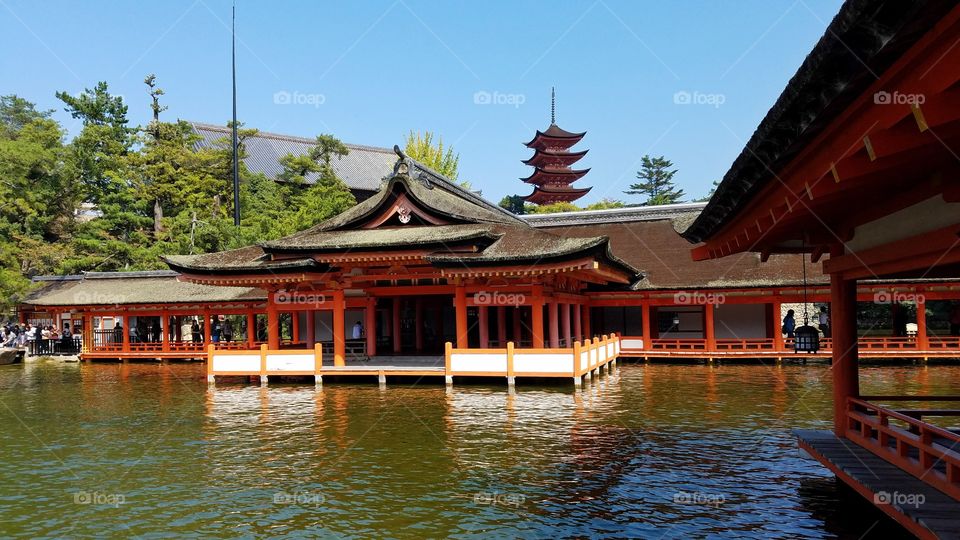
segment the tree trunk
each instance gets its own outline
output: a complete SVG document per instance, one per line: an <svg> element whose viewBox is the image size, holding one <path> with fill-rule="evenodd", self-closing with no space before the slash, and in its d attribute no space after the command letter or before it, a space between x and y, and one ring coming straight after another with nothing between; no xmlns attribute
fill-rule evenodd
<svg viewBox="0 0 960 540"><path fill-rule="evenodd" d="M154 234L159 235L163 231L162 224L163 213L161 205L159 199L156 199L154 206Z"/></svg>

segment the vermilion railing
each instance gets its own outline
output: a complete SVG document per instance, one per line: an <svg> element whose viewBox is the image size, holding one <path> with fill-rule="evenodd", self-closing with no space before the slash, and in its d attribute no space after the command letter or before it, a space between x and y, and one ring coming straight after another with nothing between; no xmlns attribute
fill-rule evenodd
<svg viewBox="0 0 960 540"><path fill-rule="evenodd" d="M956 451L960 446L960 436L956 433L922 421L922 416L959 416L960 410L894 410L871 403L866 399L881 399L885 401L960 401L960 396L927 396L922 398L907 396L878 396L871 398L847 398L847 438L901 469L956 499L960 501L960 454Z"/></svg>
<svg viewBox="0 0 960 540"><path fill-rule="evenodd" d="M656 338L650 339L647 347L643 347L644 339L639 336L624 336L624 340L629 342L630 346L624 346L625 352L634 353L645 351L689 353L702 351L723 353L764 352L768 353L793 352L793 338L783 338L783 347L777 350L775 338L718 338L714 340L716 347L710 350L707 339L697 338ZM899 351L913 353L928 351L941 354L955 352L960 356L960 337L952 336L928 336L928 346L921 350L917 337L871 336L858 339L858 346L861 351L880 354L885 353L895 354ZM832 348L832 338L820 338L820 355L829 353Z"/></svg>

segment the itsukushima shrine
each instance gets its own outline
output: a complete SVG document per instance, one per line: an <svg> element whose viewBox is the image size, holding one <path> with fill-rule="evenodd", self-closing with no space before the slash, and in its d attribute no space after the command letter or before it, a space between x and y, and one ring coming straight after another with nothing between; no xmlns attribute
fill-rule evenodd
<svg viewBox="0 0 960 540"><path fill-rule="evenodd" d="M960 396L860 395L857 361L865 355L857 333L857 290L861 280L930 278L960 275L960 46L960 7L953 2L879 2L849 1L843 7L723 179L710 203L683 234L698 245L693 251L696 260L731 258L748 251L763 253L811 253L814 259L826 257L822 268L830 280L834 431L798 431L801 447L914 534L921 537L960 537L960 434L947 423L960 414L951 404L960 401Z"/></svg>

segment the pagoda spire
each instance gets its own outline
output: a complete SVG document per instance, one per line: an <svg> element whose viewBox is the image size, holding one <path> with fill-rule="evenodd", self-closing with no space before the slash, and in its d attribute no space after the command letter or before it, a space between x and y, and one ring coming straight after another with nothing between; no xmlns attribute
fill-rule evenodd
<svg viewBox="0 0 960 540"><path fill-rule="evenodd" d="M551 87L551 125L556 124L555 105L555 87Z"/></svg>
<svg viewBox="0 0 960 540"><path fill-rule="evenodd" d="M525 145L534 150L534 155L522 163L534 167L534 173L521 180L534 185L534 192L524 198L525 201L537 204L548 204L560 202L573 202L589 192L590 188L575 188L571 184L586 174L590 169L575 170L570 167L585 155L588 151L569 151L585 136L585 132L579 133L568 132L556 125L556 100L555 87L551 87L550 126L544 131L537 131L535 137Z"/></svg>

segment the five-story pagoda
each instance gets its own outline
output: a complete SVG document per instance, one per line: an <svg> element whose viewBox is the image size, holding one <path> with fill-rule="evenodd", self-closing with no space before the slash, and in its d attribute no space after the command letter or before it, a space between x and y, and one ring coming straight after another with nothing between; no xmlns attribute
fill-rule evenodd
<svg viewBox="0 0 960 540"><path fill-rule="evenodd" d="M523 181L534 185L534 192L523 198L527 202L540 205L575 201L589 192L591 188L575 188L571 184L585 175L590 169L575 170L570 167L586 154L587 150L573 152L569 150L585 136L585 132L579 133L569 132L557 126L555 116L555 92L551 89L551 125L544 131L538 131L533 139L524 145L534 150L534 155L522 163L535 167L534 172Z"/></svg>

